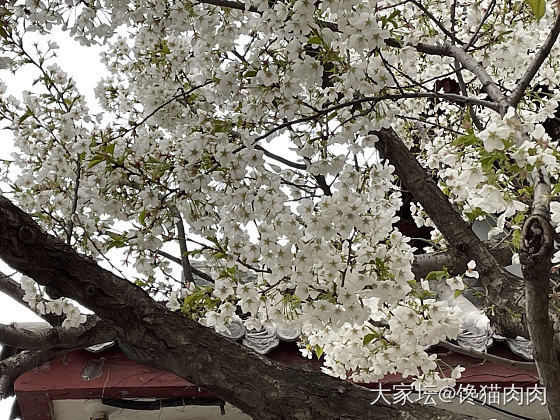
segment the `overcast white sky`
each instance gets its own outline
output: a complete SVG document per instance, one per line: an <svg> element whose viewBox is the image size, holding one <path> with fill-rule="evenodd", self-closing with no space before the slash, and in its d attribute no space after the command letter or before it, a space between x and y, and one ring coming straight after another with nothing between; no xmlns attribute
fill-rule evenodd
<svg viewBox="0 0 560 420"><path fill-rule="evenodd" d="M94 113L98 112L99 108L95 100L94 89L98 81L106 72L104 67L101 63L99 57L100 48L84 47L61 32L56 32L46 39L55 40L60 46L56 61L76 82L78 88L88 99L90 110ZM7 324L13 322L20 322L38 321L42 320L32 312L0 292L0 323ZM15 76L6 70L0 70L0 79L9 86L7 91L18 98L23 90L30 90L35 73L31 67L19 70ZM11 134L8 130L1 130L0 135L0 159L10 159L10 155L14 149ZM0 420L8 419L13 399L0 400ZM0 260L0 270L6 274L15 272Z"/></svg>

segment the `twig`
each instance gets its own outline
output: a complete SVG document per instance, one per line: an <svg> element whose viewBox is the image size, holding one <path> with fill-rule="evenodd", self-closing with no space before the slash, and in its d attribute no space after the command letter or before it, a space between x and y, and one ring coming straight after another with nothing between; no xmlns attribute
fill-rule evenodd
<svg viewBox="0 0 560 420"><path fill-rule="evenodd" d="M187 91L175 95L168 100L158 106L146 116L144 118L127 129L121 132L115 137L111 138L111 141L122 137L130 132L134 130L143 124L154 115L168 105L177 100L188 95L196 90L208 85L213 81L208 81L200 85L195 86Z"/></svg>
<svg viewBox="0 0 560 420"><path fill-rule="evenodd" d="M298 124L318 119L322 116L334 111L366 102L375 103L385 100L394 100L414 98L431 98L447 100L450 102L463 105L470 104L478 105L492 109L499 112L501 105L493 102L463 96L454 94L445 94L434 92L416 92L412 93L406 93L382 95L375 97L365 97L350 101L345 102L332 106L314 114L289 121L281 124L268 131L264 134L256 138L255 142L266 138L280 130Z"/></svg>
<svg viewBox="0 0 560 420"><path fill-rule="evenodd" d="M455 72L460 89L463 96L467 96L467 92L466 85L462 76L459 60L455 59L455 64L454 66ZM476 113L472 107L469 107L469 114L475 126L479 130L483 130L483 126L478 117Z"/></svg>
<svg viewBox="0 0 560 420"><path fill-rule="evenodd" d="M497 84L492 79L483 66L479 63L471 56L461 48L451 44L447 43L443 45L449 52L454 57L459 61L464 68L472 72L477 77L484 87L489 96L496 102L497 107L491 108L498 112L503 116L506 112L507 107L509 106L509 102Z"/></svg>
<svg viewBox="0 0 560 420"><path fill-rule="evenodd" d="M481 28L492 12L495 6L496 2L496 0L492 0L492 1L481 21L477 27L474 34L473 35L470 39L465 47L464 46L465 51L468 51L476 42Z"/></svg>
<svg viewBox="0 0 560 420"><path fill-rule="evenodd" d="M181 255L181 264L183 271L183 278L185 283L189 283L193 282L193 278L192 269L189 261L188 254L188 250L186 242L186 235L183 220L181 214L175 205L171 205L170 209L172 213L173 217L177 219L176 226Z"/></svg>
<svg viewBox="0 0 560 420"><path fill-rule="evenodd" d="M414 4L417 7L433 22L438 26L439 29L455 43L460 45L464 45L464 42L456 38L455 35L446 28L443 25L429 10L420 3L415 0L409 0L409 2ZM454 12L453 15L454 17Z"/></svg>
<svg viewBox="0 0 560 420"><path fill-rule="evenodd" d="M553 46L557 39L560 32L560 14L559 14L545 42L539 51L514 90L510 96L509 104L515 108L523 96L527 88L540 68L543 63L549 55Z"/></svg>
<svg viewBox="0 0 560 420"><path fill-rule="evenodd" d="M194 274L199 277L209 282L214 283L215 281L211 276L204 272L191 265L191 269ZM178 264L181 265L182 263L181 259L170 254L164 251L158 250L155 253L165 258L169 259L169 260Z"/></svg>
<svg viewBox="0 0 560 420"><path fill-rule="evenodd" d="M77 159L77 166L75 183L74 188L74 194L72 204L71 212L69 220L69 223L67 231L67 238L66 242L69 246L71 243L72 235L74 226L74 222L73 217L76 212L79 195L79 190L81 171L81 165L79 157Z"/></svg>

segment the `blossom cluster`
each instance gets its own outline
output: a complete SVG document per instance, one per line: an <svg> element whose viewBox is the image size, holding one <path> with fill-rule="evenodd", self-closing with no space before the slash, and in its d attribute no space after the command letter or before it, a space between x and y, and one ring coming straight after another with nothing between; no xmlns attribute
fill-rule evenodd
<svg viewBox="0 0 560 420"><path fill-rule="evenodd" d="M36 216L49 232L100 261L112 264L107 252L121 250L122 259L139 273L135 282L173 310L180 310L207 326L223 332L234 319L250 329L296 325L302 328L302 352L324 356L325 370L333 375L373 381L390 372L416 376L423 384L447 386L460 374L445 379L436 372L437 362L426 350L433 344L458 335L462 314L413 275L414 247L395 226L403 203L401 183L377 146L377 130L394 129L468 222L485 219L494 223L489 235L504 235L515 250L531 196L527 175L540 168L558 176L559 145L545 130L545 122L558 108L558 46L518 107L501 116L487 99L483 82L474 79L449 56L419 52L419 45L444 46L452 32L457 41L475 47L468 51L501 86L512 91L526 69L516 63L530 61L554 17L548 12L540 21L532 19L523 1L515 0L492 12L494 2L426 2L425 10L405 2L347 0L270 2L265 0L219 7L213 2L187 3L150 0L129 2L67 0L11 4L1 49L12 72L29 65L37 72L39 85L16 99L0 81L0 115L14 133L16 148L9 178L17 204ZM83 44L103 43L102 60L111 74L100 81L95 91L104 112L94 117L71 77L56 62L55 45L29 47L24 41L30 32L48 33L55 26L62 26ZM66 298L44 303L31 280L24 279L25 298L34 310L66 315L65 326L76 326L86 319ZM211 285L185 284L172 265L186 258L203 263ZM419 204L411 205L415 223L431 228L428 252L447 247L447 242ZM475 106L436 93L453 83ZM444 280L452 290L464 290L463 276L450 276ZM476 278L475 264L470 262L465 276ZM558 222L560 209L553 205L552 219ZM172 255L180 242L182 256Z"/></svg>
<svg viewBox="0 0 560 420"><path fill-rule="evenodd" d="M24 293L23 299L38 315L52 314L61 316L64 315L64 320L62 323L62 328L74 328L87 321L86 315L82 314L77 306L72 303L68 298L59 298L55 300L48 300L44 299L39 291L37 283L32 279L26 276L22 276L20 283Z"/></svg>

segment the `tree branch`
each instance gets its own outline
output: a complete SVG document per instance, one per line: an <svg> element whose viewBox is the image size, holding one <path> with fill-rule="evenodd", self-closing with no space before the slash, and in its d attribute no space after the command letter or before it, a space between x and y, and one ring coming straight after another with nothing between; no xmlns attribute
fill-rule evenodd
<svg viewBox="0 0 560 420"><path fill-rule="evenodd" d="M560 14L558 14L555 22L546 40L530 65L509 98L509 104L515 108L523 96L526 90L543 63L549 55L553 46L555 43L560 33Z"/></svg>
<svg viewBox="0 0 560 420"><path fill-rule="evenodd" d="M23 299L25 294L20 284L9 276L0 271L0 292L4 293L21 304L29 308L27 304Z"/></svg>
<svg viewBox="0 0 560 420"><path fill-rule="evenodd" d="M429 272L441 270L445 266L451 273L460 274L465 273L470 258L464 254L453 250L449 250L431 253L415 255L414 261L412 266L413 272L416 278L425 277ZM513 254L509 246L503 244L499 244L494 241L484 241L485 246L489 248L497 263L503 266L511 265L511 259Z"/></svg>
<svg viewBox="0 0 560 420"><path fill-rule="evenodd" d="M473 35L470 39L467 44L464 48L465 51L467 51L475 44L478 39L478 35L482 27L488 18L491 14L496 4L496 0L492 0L484 15L476 29Z"/></svg>
<svg viewBox="0 0 560 420"><path fill-rule="evenodd" d="M451 32L437 19L435 17L429 10L420 3L415 0L409 0L410 3L412 3L422 11L445 35L451 39L454 43L462 45L464 44L464 42L456 38L456 36Z"/></svg>
<svg viewBox="0 0 560 420"><path fill-rule="evenodd" d="M214 283L215 281L211 276L204 272L191 265L190 268L191 266L192 273L201 278L209 282ZM158 250L157 249L156 253L167 259L180 265L182 264L182 260L181 259L170 254L164 251Z"/></svg>
<svg viewBox="0 0 560 420"><path fill-rule="evenodd" d="M467 96L467 90L466 85L462 76L462 68L459 64L459 60L455 59L454 69L456 74L457 79L461 92L462 96ZM469 114L473 123L478 130L483 130L483 126L475 111L472 107L469 107Z"/></svg>
<svg viewBox="0 0 560 420"><path fill-rule="evenodd" d="M409 403L397 406L379 402L372 406L372 393L358 385L299 367L285 366L257 354L235 342L219 335L177 312L171 312L137 286L98 266L96 262L78 254L69 246L43 232L31 218L5 198L0 196L0 257L8 264L44 285L54 285L69 297L90 308L115 330L121 349L132 359L171 372L202 387L236 406L254 418L266 418L271 420L313 418L332 419L434 419L465 419L464 415L459 415L435 408Z"/></svg>
<svg viewBox="0 0 560 420"><path fill-rule="evenodd" d="M75 182L74 187L74 192L71 211L67 231L67 236L66 241L70 246L74 227L74 222L73 218L75 213L76 213L79 196L79 189L81 173L81 166L80 159L78 156L77 161L77 166Z"/></svg>
<svg viewBox="0 0 560 420"><path fill-rule="evenodd" d="M25 307L30 310L31 309L28 304L24 299L25 293L21 287L20 283L14 280L9 276L1 272L0 273L0 291L13 299L17 302ZM39 316L50 324L54 326L58 326L62 324L64 317L50 313L48 314L36 314Z"/></svg>
<svg viewBox="0 0 560 420"><path fill-rule="evenodd" d="M176 226L181 256L181 263L183 274L183 283L193 283L193 274L188 255L188 250L186 240L186 234L183 221L181 214L175 205L173 205L170 207L173 217L177 219Z"/></svg>
<svg viewBox="0 0 560 420"><path fill-rule="evenodd" d="M244 11L247 11L261 14L258 9L254 6L240 2L228 0L203 0L198 3L204 4L208 4L228 8ZM453 56L445 47L439 45L422 43L418 43L411 46L417 50L417 51L431 55L448 56ZM333 22L323 21L318 21L319 26L328 28L335 32L339 32L338 25ZM393 38L389 38L384 41L388 47L402 48L403 44L398 40Z"/></svg>
<svg viewBox="0 0 560 420"><path fill-rule="evenodd" d="M303 170L307 169L307 165L303 163L301 163L293 162L287 159L273 153L269 151L260 145L256 144L255 146L254 144L254 149L262 151L264 155L291 168Z"/></svg>
<svg viewBox="0 0 560 420"><path fill-rule="evenodd" d="M442 99L460 105L467 105L469 104L482 106L499 112L501 108L498 103L463 96L455 94L449 94L434 92L411 92L409 93L389 94L372 97L365 97L337 104L310 115L285 122L271 129L255 139L255 142L262 140L283 129L298 124L315 120L334 111L345 108L354 106L363 103L377 103L386 100L394 100L416 98L427 98Z"/></svg>
<svg viewBox="0 0 560 420"><path fill-rule="evenodd" d="M488 303L494 309L492 318L501 333L508 336L527 335L521 318L512 314L523 314L524 308L517 303L522 300L521 280L508 272L498 264L493 254L487 247L472 231L470 227L453 207L436 183L419 163L395 132L391 129L382 129L376 133L379 139L378 144L380 151L396 169L396 173L407 189L413 193L415 199L421 204L428 215L449 242L454 251L463 258L475 260L479 268L481 281L486 290Z"/></svg>
<svg viewBox="0 0 560 420"><path fill-rule="evenodd" d="M111 341L115 339L114 331L104 322L91 316L88 321L76 328L68 329L61 327L50 327L46 323L44 329L38 329L32 330L23 328L12 324L8 325L0 324L0 343L11 347L28 350L37 350L54 348L67 349L88 347L93 345Z"/></svg>
<svg viewBox="0 0 560 420"><path fill-rule="evenodd" d="M489 96L495 101L498 108L493 108L502 115L505 115L509 102L497 84L492 79L481 64L475 61L475 59L462 49L454 45L445 42L444 46L448 51L450 55L456 58L464 68L472 72L479 79Z"/></svg>
<svg viewBox="0 0 560 420"><path fill-rule="evenodd" d="M520 259L523 275L525 280L527 323L534 350L534 356L540 378L545 388L556 391L560 385L560 359L554 341L554 329L549 316L549 284L551 265L551 257L554 250L554 231L550 223L550 216L548 203L550 191L550 185L546 178L542 177L535 182L535 188L532 215L524 222L521 238ZM547 397L549 415L551 419L560 419L560 393L551 391Z"/></svg>

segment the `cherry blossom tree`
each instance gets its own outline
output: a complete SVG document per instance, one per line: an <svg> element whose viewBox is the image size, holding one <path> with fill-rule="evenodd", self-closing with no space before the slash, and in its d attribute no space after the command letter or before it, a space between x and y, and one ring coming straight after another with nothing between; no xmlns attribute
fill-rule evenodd
<svg viewBox="0 0 560 420"><path fill-rule="evenodd" d="M454 385L463 368L442 371L429 347L457 336L461 327L461 310L434 292L434 281L449 286L456 297L473 285L479 285L486 312L497 332L507 336L531 336L551 418L560 418L560 370L557 329L559 296L550 276L560 258L554 241L560 217L558 167L558 112L560 51L555 44L560 28L556 5L537 0L425 1L307 0L238 2L230 0L172 1L3 1L0 10L1 66L15 72L24 67L36 69L37 81L17 99L0 82L0 119L14 135L16 150L11 161L2 162L3 190L0 199L0 258L19 273L0 277L0 290L30 307L52 324L50 332L31 334L10 326L0 326L0 342L26 350L0 363L1 384L8 384L21 373L60 352L115 339L128 357L172 372L215 393L255 418L431 418L466 418L437 408L385 405L353 382L377 380L391 372L413 377L418 387ZM56 62L56 42L34 44L28 40L60 27L83 44L103 46L102 60L111 74L100 82L95 93L105 112L93 116L74 82ZM302 329L299 343L303 355L322 358L324 373L285 367L260 356L220 335L234 321L254 330L269 326ZM412 194L411 212L417 224L431 228L431 239L418 251L397 227L404 193ZM480 240L470 227L477 220L492 225L488 240ZM522 262L523 279L505 270L512 260ZM129 264L137 274L132 278L121 270ZM76 303L94 312L84 315Z"/></svg>

